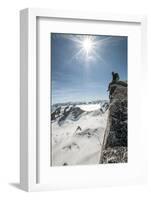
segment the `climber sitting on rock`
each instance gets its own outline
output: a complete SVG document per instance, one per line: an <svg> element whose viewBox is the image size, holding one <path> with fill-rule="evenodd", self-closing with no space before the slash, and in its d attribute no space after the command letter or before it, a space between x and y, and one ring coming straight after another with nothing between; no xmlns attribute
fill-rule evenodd
<svg viewBox="0 0 151 200"><path fill-rule="evenodd" d="M115 82L119 80L120 78L119 79L119 74L117 73L112 72L112 82Z"/></svg>
<svg viewBox="0 0 151 200"><path fill-rule="evenodd" d="M112 72L112 80L109 84L107 92L108 91L110 91L110 89L111 85L117 82L117 80L118 82L120 78L118 73Z"/></svg>
<svg viewBox="0 0 151 200"><path fill-rule="evenodd" d="M110 92L109 97L111 100L112 96L112 95L114 91L116 88L116 86L112 87L111 86L119 81L120 78L118 73L112 72L112 80L109 84L107 92L108 90Z"/></svg>
<svg viewBox="0 0 151 200"><path fill-rule="evenodd" d="M127 81L124 81L120 80L119 74L114 72L112 72L112 80L109 84L107 92L108 90L109 92L109 97L111 101L112 99L112 95L117 87L118 86L123 87L127 87Z"/></svg>

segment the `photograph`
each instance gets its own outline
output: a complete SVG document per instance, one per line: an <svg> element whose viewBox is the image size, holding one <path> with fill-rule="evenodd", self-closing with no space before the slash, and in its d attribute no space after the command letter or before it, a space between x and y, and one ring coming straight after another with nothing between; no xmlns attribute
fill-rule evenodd
<svg viewBox="0 0 151 200"><path fill-rule="evenodd" d="M50 69L51 73L50 86L50 117L50 166L64 166L85 165L128 163L128 95L128 36L118 35L109 35L65 33L50 33Z"/></svg>

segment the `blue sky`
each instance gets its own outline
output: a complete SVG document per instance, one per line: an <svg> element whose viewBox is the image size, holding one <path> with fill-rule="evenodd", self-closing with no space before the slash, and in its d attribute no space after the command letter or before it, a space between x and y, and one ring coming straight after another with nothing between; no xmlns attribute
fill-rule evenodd
<svg viewBox="0 0 151 200"><path fill-rule="evenodd" d="M119 73L121 80L127 80L127 45L128 41L127 37L123 36L107 36L99 35L101 36L89 35L66 34L56 33L51 33L50 37L51 45L51 75L52 79L51 83L52 93L52 103L59 103L73 101L90 101L95 100L108 99L108 93L107 91L108 85L112 78L112 71ZM84 41L89 37L90 45L85 48Z"/></svg>

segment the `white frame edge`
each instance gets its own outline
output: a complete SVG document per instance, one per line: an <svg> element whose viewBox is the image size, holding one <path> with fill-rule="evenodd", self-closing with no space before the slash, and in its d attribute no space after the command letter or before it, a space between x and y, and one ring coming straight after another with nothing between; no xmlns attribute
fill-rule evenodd
<svg viewBox="0 0 151 200"><path fill-rule="evenodd" d="M143 46L142 57L142 65L145 66L147 58L146 59L147 41L147 30L146 32L147 25L147 21L146 16L124 15L101 14L99 13L76 12L70 11L59 11L44 9L29 8L20 11L20 185L23 190L28 191L34 191L54 189L49 185L45 185L37 184L36 175L37 171L36 154L37 149L36 144L36 120L37 122L36 107L37 103L36 102L37 97L36 90L36 35L36 17L52 17L54 18L91 20L95 21L97 20L114 22L129 23L141 23L142 27L142 42Z"/></svg>
<svg viewBox="0 0 151 200"><path fill-rule="evenodd" d="M36 16L31 13L30 9L25 9L20 12L20 23L21 21L20 28L20 68L20 182L21 188L29 192L33 186L36 185L36 28Z"/></svg>

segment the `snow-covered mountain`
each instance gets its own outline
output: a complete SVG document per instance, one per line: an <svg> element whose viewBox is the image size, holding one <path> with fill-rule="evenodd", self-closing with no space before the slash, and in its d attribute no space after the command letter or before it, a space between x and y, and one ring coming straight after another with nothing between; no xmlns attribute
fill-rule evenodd
<svg viewBox="0 0 151 200"><path fill-rule="evenodd" d="M69 165L88 164L95 164L99 163L100 155L100 150L102 143L107 122L108 112L108 105L109 107L108 101L100 101L96 103L96 102L83 103L79 102L75 103L57 104L52 106L51 121L52 126L51 130L52 138L51 146L52 144L52 165L55 166Z"/></svg>

